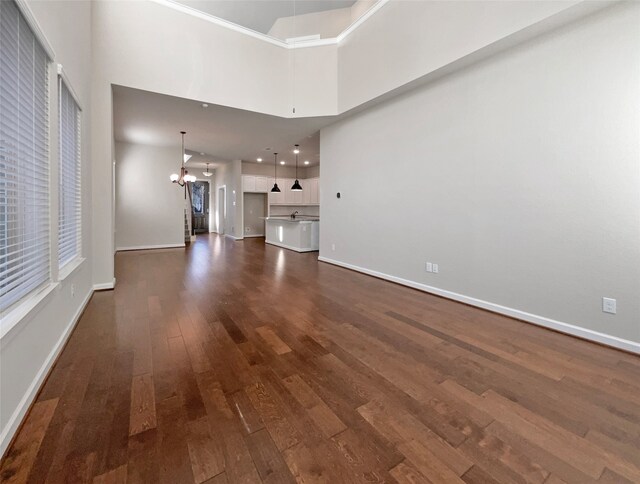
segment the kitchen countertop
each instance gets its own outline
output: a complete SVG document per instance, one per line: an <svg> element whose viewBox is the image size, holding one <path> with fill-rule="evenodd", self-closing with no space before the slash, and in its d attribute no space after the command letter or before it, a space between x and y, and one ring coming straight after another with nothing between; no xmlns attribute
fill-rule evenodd
<svg viewBox="0 0 640 484"><path fill-rule="evenodd" d="M269 217L260 217L268 221L275 221L295 223L307 223L318 222L321 220L318 218L307 218L304 216L297 216L294 220L289 216L273 216Z"/></svg>

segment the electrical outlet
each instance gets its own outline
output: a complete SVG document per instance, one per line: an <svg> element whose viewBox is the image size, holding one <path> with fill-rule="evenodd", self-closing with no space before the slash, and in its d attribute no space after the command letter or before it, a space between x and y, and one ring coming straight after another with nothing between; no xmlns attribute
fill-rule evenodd
<svg viewBox="0 0 640 484"><path fill-rule="evenodd" d="M617 304L616 299L604 297L602 299L602 311L606 313L615 314L616 314L617 308Z"/></svg>
<svg viewBox="0 0 640 484"><path fill-rule="evenodd" d="M433 266L431 262L426 262L425 265L425 271L428 272L433 272Z"/></svg>
<svg viewBox="0 0 640 484"><path fill-rule="evenodd" d="M336 250L336 248L335 244L331 244L331 250L334 251Z"/></svg>
<svg viewBox="0 0 640 484"><path fill-rule="evenodd" d="M439 268L438 264L434 263L432 266L433 270L433 273L439 273Z"/></svg>

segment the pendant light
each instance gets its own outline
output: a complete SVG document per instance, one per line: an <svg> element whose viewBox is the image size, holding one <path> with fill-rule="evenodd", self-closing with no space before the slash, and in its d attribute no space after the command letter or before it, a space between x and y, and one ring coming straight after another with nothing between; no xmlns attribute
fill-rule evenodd
<svg viewBox="0 0 640 484"><path fill-rule="evenodd" d="M182 155L180 165L180 174L174 173L170 175L171 182L176 183L182 187L188 182L196 182L196 177L188 174L188 171L184 168L184 163L186 163L185 155L184 142L184 137L187 132L181 131L182 139Z"/></svg>
<svg viewBox="0 0 640 484"><path fill-rule="evenodd" d="M207 177L210 177L214 174L210 172L209 171L209 163L206 163L206 171L202 174Z"/></svg>
<svg viewBox="0 0 640 484"><path fill-rule="evenodd" d="M282 192L281 191L277 184L277 154L279 153L274 153L274 185L270 192L278 193Z"/></svg>
<svg viewBox="0 0 640 484"><path fill-rule="evenodd" d="M297 144L296 143L294 151L296 162L296 178L294 183L291 188L291 191L303 191L302 187L299 182L298 177L298 155L300 151L299 149L299 145Z"/></svg>

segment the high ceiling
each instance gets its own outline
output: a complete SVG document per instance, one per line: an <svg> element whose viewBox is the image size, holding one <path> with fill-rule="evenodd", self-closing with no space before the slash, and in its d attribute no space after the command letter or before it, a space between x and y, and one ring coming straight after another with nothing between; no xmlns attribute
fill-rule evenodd
<svg viewBox="0 0 640 484"><path fill-rule="evenodd" d="M205 166L206 161L213 168L226 161L239 159L255 163L259 156L265 164L273 164L273 152L279 152L278 161L283 160L288 164L294 163L293 144L300 144L299 163L309 160L311 166L319 164L319 129L331 122L331 118L311 118L289 119L211 104L205 109L201 102L117 86L113 87L114 115L114 135L116 141L177 148L179 154L181 139L179 131L186 131L185 148L192 156L187 166Z"/></svg>
<svg viewBox="0 0 640 484"><path fill-rule="evenodd" d="M336 9L350 7L354 4L356 0L229 0L176 0L177 2L198 10L261 33L267 34L277 19L283 17L287 17Z"/></svg>

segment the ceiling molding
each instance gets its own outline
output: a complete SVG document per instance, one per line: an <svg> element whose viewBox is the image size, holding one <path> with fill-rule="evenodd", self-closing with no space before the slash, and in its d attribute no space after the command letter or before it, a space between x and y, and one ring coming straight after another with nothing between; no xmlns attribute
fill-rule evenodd
<svg viewBox="0 0 640 484"><path fill-rule="evenodd" d="M159 4L229 29L286 49L294 49L316 47L330 45L336 45L343 41L348 35L354 31L368 19L391 0L380 0L345 30L336 37L290 43L253 30L185 5L174 0L149 0L155 3Z"/></svg>

